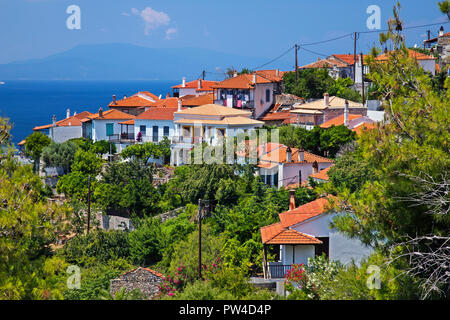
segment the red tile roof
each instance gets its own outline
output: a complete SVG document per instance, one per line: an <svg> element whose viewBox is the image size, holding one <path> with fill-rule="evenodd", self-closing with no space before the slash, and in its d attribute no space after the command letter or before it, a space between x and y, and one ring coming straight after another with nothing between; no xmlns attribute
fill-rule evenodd
<svg viewBox="0 0 450 320"><path fill-rule="evenodd" d="M287 163L287 146L283 145L283 146L267 154L262 156L260 162L270 162L283 163ZM306 151L304 151L304 163L322 162L329 163L334 163L334 161L330 159L316 155ZM291 148L292 156L292 163L300 163L298 160L298 155L299 149L295 148Z"/></svg>
<svg viewBox="0 0 450 320"><path fill-rule="evenodd" d="M83 112L56 122L56 126L60 127L65 126L81 126L82 124L81 120L87 117L92 115L92 113L87 111L83 111ZM49 125L38 126L33 128L34 131L40 130L47 129L53 126L53 124L47 124Z"/></svg>
<svg viewBox="0 0 450 320"><path fill-rule="evenodd" d="M410 57L416 60L436 60L436 58L435 57L424 54L411 49L407 49L409 57ZM390 52L377 56L376 60L381 61L387 61L390 54Z"/></svg>
<svg viewBox="0 0 450 320"><path fill-rule="evenodd" d="M195 89L198 91L213 91L213 90L212 86L216 85L218 82L219 81L200 80L201 81L201 85L199 90L198 86L198 82L199 80L193 80L195 81L186 82L184 88L181 84L171 87L174 89Z"/></svg>
<svg viewBox="0 0 450 320"><path fill-rule="evenodd" d="M327 198L320 198L291 210L279 214L279 216L281 225L285 228L292 226L322 214L329 211L330 207L329 202L329 198L335 198L330 196Z"/></svg>
<svg viewBox="0 0 450 320"><path fill-rule="evenodd" d="M213 88L234 89L249 89L253 88L255 84L253 81L254 74L243 74L238 76L227 79L214 85ZM276 70L261 70L256 72L256 84L278 82L282 81L282 76L285 72L278 71L280 75L276 76Z"/></svg>
<svg viewBox="0 0 450 320"><path fill-rule="evenodd" d="M103 115L101 117L98 113L91 115L90 115L85 118L80 121L82 122L87 122L93 120L120 120L133 119L136 117L135 116L125 113L115 109L111 109L109 110L103 111Z"/></svg>
<svg viewBox="0 0 450 320"><path fill-rule="evenodd" d="M354 63L358 61L360 55L358 53L356 56L356 60L355 57L353 54L333 54L332 56L342 61L343 61L349 65L353 65ZM368 55L363 55L363 61L365 61L367 59Z"/></svg>
<svg viewBox="0 0 450 320"><path fill-rule="evenodd" d="M109 107L143 107L152 105L155 102L159 100L159 97L147 91L141 91L129 97L124 98L120 100L116 100L116 102L112 101L109 105Z"/></svg>
<svg viewBox="0 0 450 320"><path fill-rule="evenodd" d="M336 126L343 125L344 123L344 115L340 115L325 122L320 125L321 128L328 128L332 126ZM351 120L357 119L362 117L362 115L354 114L349 114L348 118L349 122Z"/></svg>
<svg viewBox="0 0 450 320"><path fill-rule="evenodd" d="M263 244L321 244L322 242L316 238L312 236L302 233L292 229L287 229L282 227L280 223L267 226L260 229Z"/></svg>
<svg viewBox="0 0 450 320"><path fill-rule="evenodd" d="M299 67L299 69L318 68L323 68L327 67L329 68L335 66L339 68L343 68L348 66L348 64L332 56L330 57L316 61L307 65Z"/></svg>
<svg viewBox="0 0 450 320"><path fill-rule="evenodd" d="M136 117L136 119L155 120L174 120L174 112L177 112L178 108L168 107L150 107L150 108Z"/></svg>
<svg viewBox="0 0 450 320"><path fill-rule="evenodd" d="M195 106L199 106L209 104L213 104L214 102L214 96L212 93L205 94L197 96L190 95L181 97L183 107L184 106L190 106L188 107Z"/></svg>
<svg viewBox="0 0 450 320"><path fill-rule="evenodd" d="M324 169L317 173L313 174L310 175L311 179L312 178L323 180L329 180L328 172L331 168L332 166L329 167Z"/></svg>
<svg viewBox="0 0 450 320"><path fill-rule="evenodd" d="M376 127L377 129L377 123L364 123L352 129L352 131L356 132L357 135L360 135L362 132L375 129Z"/></svg>

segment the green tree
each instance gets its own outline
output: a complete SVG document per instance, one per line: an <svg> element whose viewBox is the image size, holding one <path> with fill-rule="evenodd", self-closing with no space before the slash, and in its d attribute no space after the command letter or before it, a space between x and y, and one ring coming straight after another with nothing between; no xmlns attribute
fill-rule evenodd
<svg viewBox="0 0 450 320"><path fill-rule="evenodd" d="M170 157L170 144L169 140L165 136L165 139L158 143L146 142L141 144L137 143L138 144L131 145L126 148L121 152L121 156L126 159L134 157L135 158L142 161L145 165L151 159L165 158Z"/></svg>
<svg viewBox="0 0 450 320"><path fill-rule="evenodd" d="M27 137L25 141L25 154L30 157L34 160L34 169L36 172L39 171L39 163L43 148L47 146L51 143L51 139L46 135L38 131L37 131Z"/></svg>
<svg viewBox="0 0 450 320"><path fill-rule="evenodd" d="M388 119L380 128L361 135L359 142L363 160L372 167L376 177L374 181L364 183L359 192L351 194L341 192L340 199L346 204L347 214L334 219L334 225L349 236L358 238L366 243L370 243L390 252L392 256L410 262L404 271L422 280L422 298L429 297L437 291L443 290L444 294L449 291L447 270L441 269L425 258L442 253L438 250L449 238L450 217L448 213L448 194L442 191L448 183L446 175L450 168L450 158L448 150L449 133L448 110L450 104L449 79L445 82L446 93L440 95L433 90L430 79L414 59L410 58L404 43L404 37L401 33L402 25L399 16L399 5L394 10L394 16L389 22L389 32L380 36L382 44L391 43L393 48L387 62L380 63L368 58L371 72L368 76L379 88L381 94L385 97L384 108Z"/></svg>
<svg viewBox="0 0 450 320"><path fill-rule="evenodd" d="M51 142L48 146L44 147L42 151L42 158L44 162L46 167L62 167L65 173L69 172L73 162L74 162L75 155L77 148L76 144L69 142L59 143Z"/></svg>
<svg viewBox="0 0 450 320"><path fill-rule="evenodd" d="M160 261L161 260L164 248L164 236L161 229L161 224L159 219L147 218L139 224L136 229L129 234L130 257L133 262L138 265L150 265Z"/></svg>
<svg viewBox="0 0 450 320"><path fill-rule="evenodd" d="M113 154L116 153L116 145L105 140L100 140L93 143L93 144L90 149L93 153L100 155L103 155L109 153Z"/></svg>

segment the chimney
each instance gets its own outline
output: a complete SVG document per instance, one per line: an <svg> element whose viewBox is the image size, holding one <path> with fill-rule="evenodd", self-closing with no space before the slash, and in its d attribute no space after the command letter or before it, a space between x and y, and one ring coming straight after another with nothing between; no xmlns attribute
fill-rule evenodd
<svg viewBox="0 0 450 320"><path fill-rule="evenodd" d="M99 117L103 117L103 111L101 107L100 106L98 113Z"/></svg>
<svg viewBox="0 0 450 320"><path fill-rule="evenodd" d="M237 77L238 75L238 74L237 70L234 70L233 77Z"/></svg>
<svg viewBox="0 0 450 320"><path fill-rule="evenodd" d="M349 105L348 100L345 100L344 117L344 125L346 126L348 125L349 115Z"/></svg>
<svg viewBox="0 0 450 320"><path fill-rule="evenodd" d="M329 95L328 93L324 93L324 105L328 107L329 105Z"/></svg>
<svg viewBox="0 0 450 320"><path fill-rule="evenodd" d="M184 76L182 79L182 87L184 88L186 85L186 79Z"/></svg>
<svg viewBox="0 0 450 320"><path fill-rule="evenodd" d="M113 104L117 104L116 99L116 95L114 95L112 96L113 100Z"/></svg>
<svg viewBox="0 0 450 320"><path fill-rule="evenodd" d="M66 118L69 118L70 116L70 109L68 108L66 112Z"/></svg>
<svg viewBox="0 0 450 320"><path fill-rule="evenodd" d="M256 73L257 72L253 73L253 83L257 84L256 83Z"/></svg>
<svg viewBox="0 0 450 320"><path fill-rule="evenodd" d="M291 189L290 191L289 189L289 210L291 210L295 209L295 190Z"/></svg>
<svg viewBox="0 0 450 320"><path fill-rule="evenodd" d="M201 89L201 79L198 79L197 82L197 89Z"/></svg>
<svg viewBox="0 0 450 320"><path fill-rule="evenodd" d="M127 95L125 93L123 97L125 100L127 97Z"/></svg>
<svg viewBox="0 0 450 320"><path fill-rule="evenodd" d="M77 114L76 110L73 115L76 116Z"/></svg>
<svg viewBox="0 0 450 320"><path fill-rule="evenodd" d="M275 73L277 78L278 76L279 78L279 69L276 69Z"/></svg>
<svg viewBox="0 0 450 320"><path fill-rule="evenodd" d="M168 92L166 96L166 98L170 98L170 93Z"/></svg>
<svg viewBox="0 0 450 320"><path fill-rule="evenodd" d="M56 126L56 117L54 114L52 117L52 125L55 126Z"/></svg>
<svg viewBox="0 0 450 320"><path fill-rule="evenodd" d="M442 37L444 34L444 28L442 25L439 30L439 37Z"/></svg>
<svg viewBox="0 0 450 320"><path fill-rule="evenodd" d="M290 147L288 146L286 150L286 162L288 163L292 162L292 151Z"/></svg>
<svg viewBox="0 0 450 320"><path fill-rule="evenodd" d="M303 162L304 160L304 149L300 148L298 151L298 160L299 162Z"/></svg>
<svg viewBox="0 0 450 320"><path fill-rule="evenodd" d="M182 111L182 100L180 99L178 99L178 111Z"/></svg>

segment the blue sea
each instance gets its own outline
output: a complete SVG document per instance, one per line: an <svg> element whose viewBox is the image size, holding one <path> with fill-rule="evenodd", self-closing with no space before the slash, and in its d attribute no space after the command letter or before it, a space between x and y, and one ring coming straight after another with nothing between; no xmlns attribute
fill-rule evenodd
<svg viewBox="0 0 450 320"><path fill-rule="evenodd" d="M13 125L12 132L12 142L16 144L32 133L33 127L52 123L52 116L56 115L57 121L66 118L66 110L70 108L71 116L75 111L79 113L83 111L97 112L101 106L106 111L114 93L119 100L124 95L130 96L140 91L149 91L158 96L166 97L167 93L172 93L171 87L178 84L180 80L168 81L84 81L12 81L2 80L6 84L0 84L0 117L8 117Z"/></svg>

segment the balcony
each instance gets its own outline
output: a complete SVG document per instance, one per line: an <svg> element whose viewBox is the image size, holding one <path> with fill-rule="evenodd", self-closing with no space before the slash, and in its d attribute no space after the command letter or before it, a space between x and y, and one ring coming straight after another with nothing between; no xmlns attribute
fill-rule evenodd
<svg viewBox="0 0 450 320"><path fill-rule="evenodd" d="M108 136L109 143L110 142L114 143L127 144L131 144L135 142L134 135L134 133L122 133L120 134L113 134Z"/></svg>
<svg viewBox="0 0 450 320"><path fill-rule="evenodd" d="M292 269L292 265L283 265L278 262L269 262L267 267L268 271L267 274L271 279L284 278L288 270Z"/></svg>
<svg viewBox="0 0 450 320"><path fill-rule="evenodd" d="M238 100L234 99L233 98L233 103L232 107L235 108L240 109L244 109L253 110L255 105L254 100L244 101L242 101L241 107L238 107ZM214 103L217 104L224 106L226 105L226 101L228 100L218 99L220 100L215 100Z"/></svg>

